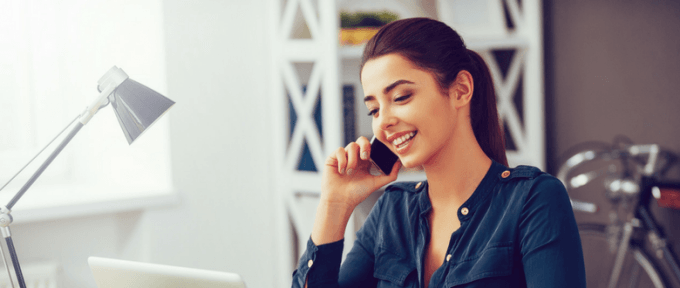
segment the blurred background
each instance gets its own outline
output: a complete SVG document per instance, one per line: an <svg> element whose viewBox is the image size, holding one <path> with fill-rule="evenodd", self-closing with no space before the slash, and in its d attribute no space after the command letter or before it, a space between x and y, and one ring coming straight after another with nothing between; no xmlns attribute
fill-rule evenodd
<svg viewBox="0 0 680 288"><path fill-rule="evenodd" d="M365 34L375 23L354 24L339 14L365 12L380 16L441 18L463 34L469 47L485 53L485 59L495 63L501 85L506 136L512 143L511 165L530 164L554 174L570 147L585 141L610 141L623 134L636 143L655 143L676 153L680 152L680 97L680 2L672 0L476 1L401 0L397 1L315 1L305 0L195 1L155 0L110 2L70 0L57 2L35 1L0 1L0 182L4 183L95 98L97 80L114 64L138 81L177 102L167 115L133 145L128 146L110 108L103 109L76 137L14 209L13 237L22 265L54 278L59 287L95 287L86 257L97 256L239 273L250 287L287 287L302 244L310 235L319 180L317 167L330 149L342 146L350 139L372 134L357 73L363 38L343 38L342 32L357 28ZM680 248L679 211L652 205L652 212L665 226L672 246ZM0 203L5 203L30 176L30 168L0 192ZM358 210L350 230L357 230L371 204ZM421 173L405 171L403 180L425 179ZM669 178L680 179L680 174L672 170Z"/></svg>

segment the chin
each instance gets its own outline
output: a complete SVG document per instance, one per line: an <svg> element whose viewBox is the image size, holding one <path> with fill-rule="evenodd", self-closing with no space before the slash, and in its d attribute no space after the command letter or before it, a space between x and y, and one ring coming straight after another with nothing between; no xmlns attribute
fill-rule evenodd
<svg viewBox="0 0 680 288"><path fill-rule="evenodd" d="M415 161L417 160L412 158L414 157L407 157L405 158L400 158L401 164L402 162L402 167L406 169L411 169L418 168L422 166L422 163L419 161Z"/></svg>

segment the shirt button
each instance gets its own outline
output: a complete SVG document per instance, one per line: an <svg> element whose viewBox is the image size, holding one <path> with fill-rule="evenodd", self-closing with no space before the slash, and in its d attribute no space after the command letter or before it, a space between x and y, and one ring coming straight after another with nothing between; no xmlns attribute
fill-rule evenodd
<svg viewBox="0 0 680 288"><path fill-rule="evenodd" d="M449 254L446 256L446 261L449 262L452 256L453 255Z"/></svg>
<svg viewBox="0 0 680 288"><path fill-rule="evenodd" d="M415 188L418 189L422 184L422 182L420 182L416 184Z"/></svg>
<svg viewBox="0 0 680 288"><path fill-rule="evenodd" d="M467 215L469 212L468 208L467 207L463 207L461 210L461 212L463 215Z"/></svg>
<svg viewBox="0 0 680 288"><path fill-rule="evenodd" d="M502 178L506 178L510 176L511 172L508 170L505 171L501 174Z"/></svg>
<svg viewBox="0 0 680 288"><path fill-rule="evenodd" d="M310 259L308 262L308 268L311 268L313 264L313 260Z"/></svg>

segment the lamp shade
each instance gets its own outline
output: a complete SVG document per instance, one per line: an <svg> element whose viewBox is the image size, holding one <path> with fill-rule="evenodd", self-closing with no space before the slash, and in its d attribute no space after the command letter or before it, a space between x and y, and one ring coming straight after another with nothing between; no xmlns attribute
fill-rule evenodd
<svg viewBox="0 0 680 288"><path fill-rule="evenodd" d="M171 107L175 104L175 102L155 91L127 77L108 98L113 108L119 123L126 137L129 145L136 139Z"/></svg>

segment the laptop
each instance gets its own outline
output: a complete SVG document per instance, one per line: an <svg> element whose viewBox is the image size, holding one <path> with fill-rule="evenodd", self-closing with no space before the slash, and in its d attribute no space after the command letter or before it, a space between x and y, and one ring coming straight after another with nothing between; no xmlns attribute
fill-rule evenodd
<svg viewBox="0 0 680 288"><path fill-rule="evenodd" d="M245 284L238 274L181 267L147 263L96 257L89 257L88 262L98 288L132 288L153 287L174 288L178 287L233 288L246 288Z"/></svg>

